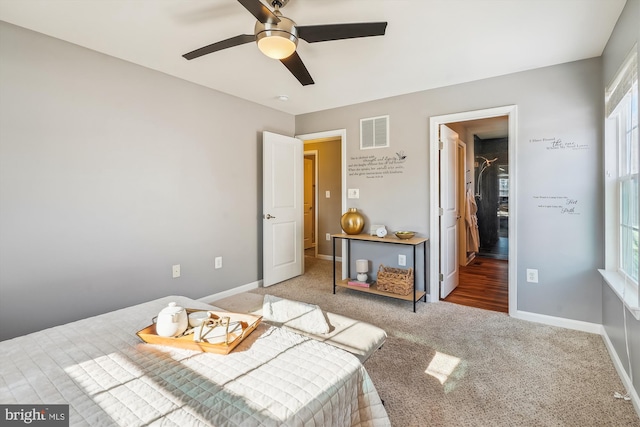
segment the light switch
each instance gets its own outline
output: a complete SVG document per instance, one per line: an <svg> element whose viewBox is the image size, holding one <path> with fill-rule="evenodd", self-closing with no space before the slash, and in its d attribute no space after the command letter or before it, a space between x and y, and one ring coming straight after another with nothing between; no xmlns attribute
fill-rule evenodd
<svg viewBox="0 0 640 427"><path fill-rule="evenodd" d="M358 199L359 197L359 189L348 189L348 198L351 199Z"/></svg>
<svg viewBox="0 0 640 427"><path fill-rule="evenodd" d="M330 198L330 191L327 190L325 193L325 197L328 198Z"/></svg>

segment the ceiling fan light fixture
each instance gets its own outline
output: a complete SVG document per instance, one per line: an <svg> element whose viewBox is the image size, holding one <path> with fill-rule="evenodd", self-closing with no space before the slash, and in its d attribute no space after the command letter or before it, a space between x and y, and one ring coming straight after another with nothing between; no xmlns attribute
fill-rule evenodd
<svg viewBox="0 0 640 427"><path fill-rule="evenodd" d="M295 52L297 44L297 38L292 34L282 31L267 30L260 33L256 36L257 45L261 52L267 56L274 59L283 59L288 57Z"/></svg>
<svg viewBox="0 0 640 427"><path fill-rule="evenodd" d="M275 23L268 22L264 23L257 21L254 29L255 37L258 47L262 53L271 58L280 60L291 56L296 50L298 39L298 35L294 21L284 16L277 9L273 14L279 18L279 22Z"/></svg>

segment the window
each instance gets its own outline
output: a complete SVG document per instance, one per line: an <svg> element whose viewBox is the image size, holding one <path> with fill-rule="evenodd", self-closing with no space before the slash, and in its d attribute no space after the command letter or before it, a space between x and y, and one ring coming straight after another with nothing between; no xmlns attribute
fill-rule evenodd
<svg viewBox="0 0 640 427"><path fill-rule="evenodd" d="M638 296L639 262L639 218L638 177L640 158L638 134L638 92L637 47L634 48L611 84L607 89L605 101L606 112L605 135L605 167L606 171L605 192L606 240L606 265L608 272L616 272L623 283L621 293L627 303L626 292L632 294L629 304L636 309L640 304Z"/></svg>
<svg viewBox="0 0 640 427"><path fill-rule="evenodd" d="M618 140L619 166L618 179L619 183L620 223L619 229L620 237L620 263L619 268L621 272L629 277L634 283L638 284L638 129L637 116L638 112L637 79L630 91L614 111L618 116L619 136Z"/></svg>

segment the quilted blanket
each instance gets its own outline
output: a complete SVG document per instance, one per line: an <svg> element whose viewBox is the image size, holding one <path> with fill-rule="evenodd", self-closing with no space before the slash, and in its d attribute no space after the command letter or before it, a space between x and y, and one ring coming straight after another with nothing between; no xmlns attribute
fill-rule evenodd
<svg viewBox="0 0 640 427"><path fill-rule="evenodd" d="M183 427L204 426L389 426L390 422L370 377L356 357L344 351L283 329L262 324L229 355L205 353L143 343L136 335L137 331L149 325L152 317L171 301L188 308L212 308L198 301L176 296L161 299L0 342L0 401L4 404L70 404L70 426L132 426L155 425Z"/></svg>

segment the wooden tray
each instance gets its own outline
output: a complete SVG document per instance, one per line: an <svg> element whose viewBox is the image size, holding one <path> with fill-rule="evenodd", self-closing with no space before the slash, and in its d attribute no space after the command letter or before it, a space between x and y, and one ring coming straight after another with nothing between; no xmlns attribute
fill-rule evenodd
<svg viewBox="0 0 640 427"><path fill-rule="evenodd" d="M197 311L208 311L220 317L228 316L233 321L240 321L242 328L242 333L229 333L229 344L219 343L213 344L205 342L195 342L193 334L176 338L160 336L156 334L155 323L137 332L137 335L146 343L170 346L202 352L208 352L220 354L228 354L254 330L261 323L262 316L248 314L209 310L186 309L187 313L191 313Z"/></svg>

